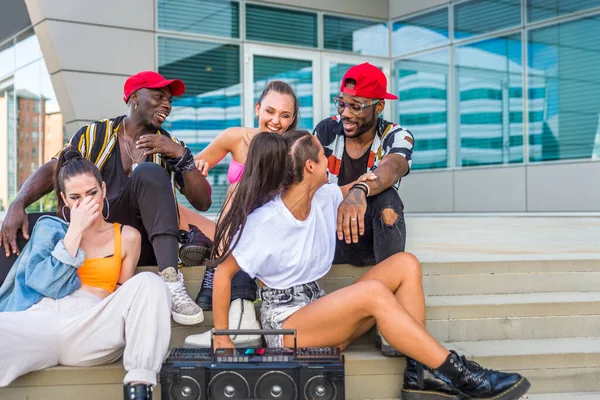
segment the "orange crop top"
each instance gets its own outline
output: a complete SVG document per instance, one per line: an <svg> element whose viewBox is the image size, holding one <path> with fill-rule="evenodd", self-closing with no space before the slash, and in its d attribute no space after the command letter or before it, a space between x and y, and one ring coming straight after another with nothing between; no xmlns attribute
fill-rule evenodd
<svg viewBox="0 0 600 400"><path fill-rule="evenodd" d="M121 233L120 224L114 223L114 254L109 257L86 259L83 264L79 267L78 272L82 284L107 290L109 293L113 293L116 288L117 283L120 276L122 260L121 243Z"/></svg>

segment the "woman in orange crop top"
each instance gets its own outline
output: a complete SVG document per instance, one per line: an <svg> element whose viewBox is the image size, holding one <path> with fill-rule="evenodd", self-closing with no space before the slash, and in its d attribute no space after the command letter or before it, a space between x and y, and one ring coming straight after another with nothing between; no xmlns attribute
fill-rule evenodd
<svg viewBox="0 0 600 400"><path fill-rule="evenodd" d="M100 173L93 163L85 159L73 148L67 148L61 155L57 169L56 190L59 201L58 214L69 222L66 233L50 256L57 259L51 264L64 267L68 274L77 274L81 282L80 288L60 299L46 297L25 311L0 313L0 335L3 343L0 349L0 386L6 386L18 377L29 372L58 365L77 366L92 366L113 362L122 357L126 373L124 380L124 399L150 399L157 375L168 350L170 338L170 298L166 285L156 274L145 272L134 275L141 248L141 234L134 228L106 222L110 212L105 199L106 189Z"/></svg>
<svg viewBox="0 0 600 400"><path fill-rule="evenodd" d="M299 102L291 86L281 81L270 81L264 89L255 106L255 112L258 119L258 128L232 127L227 129L218 135L208 146L195 156L196 164L206 175L209 169L213 167L230 154L231 160L228 172L228 179L231 186L228 191L228 196L242 175L250 142L254 136L260 132L266 131L281 134L296 127L298 121L299 107ZM213 221L186 207L179 205L180 223L180 229L193 232L198 229L211 240L214 240L215 225ZM180 256L182 263L189 266L201 265L209 250L205 245L203 251L196 246L185 246L181 247Z"/></svg>

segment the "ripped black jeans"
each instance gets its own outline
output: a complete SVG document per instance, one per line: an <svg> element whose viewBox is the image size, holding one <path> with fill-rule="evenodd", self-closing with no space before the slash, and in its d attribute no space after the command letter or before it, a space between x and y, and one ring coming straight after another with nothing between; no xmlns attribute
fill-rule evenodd
<svg viewBox="0 0 600 400"><path fill-rule="evenodd" d="M392 255L405 250L406 232L403 210L404 206L397 191L393 188L389 188L379 194L367 198L367 209L365 215L365 234L358 237L358 243L347 244L344 240L337 240L334 264L346 263L356 266L368 266L377 264ZM394 224L389 225L384 222L382 214L385 209L392 209L398 216Z"/></svg>

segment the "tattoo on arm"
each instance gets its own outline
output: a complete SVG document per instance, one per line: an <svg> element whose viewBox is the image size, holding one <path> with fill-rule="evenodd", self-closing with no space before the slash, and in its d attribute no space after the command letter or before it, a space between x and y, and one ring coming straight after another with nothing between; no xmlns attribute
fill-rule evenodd
<svg viewBox="0 0 600 400"><path fill-rule="evenodd" d="M375 180L375 182L378 187L382 187L383 185L383 181L382 177L378 176L377 176Z"/></svg>
<svg viewBox="0 0 600 400"><path fill-rule="evenodd" d="M351 189L348 195L345 200L346 203L352 205L356 205L361 203L365 201L365 196L363 196L364 192L362 190L358 189Z"/></svg>

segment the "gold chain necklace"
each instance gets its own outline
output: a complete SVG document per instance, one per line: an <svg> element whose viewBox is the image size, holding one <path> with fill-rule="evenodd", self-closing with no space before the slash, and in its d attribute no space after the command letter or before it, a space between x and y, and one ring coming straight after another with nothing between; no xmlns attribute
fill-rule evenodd
<svg viewBox="0 0 600 400"><path fill-rule="evenodd" d="M123 119L123 137L125 145L126 152L129 157L133 163L131 171L133 172L135 168L139 165L140 161L144 158L144 154L145 152L143 151L140 156L136 159L133 158L131 149L130 149L126 139L126 134L125 119Z"/></svg>

